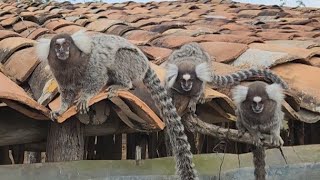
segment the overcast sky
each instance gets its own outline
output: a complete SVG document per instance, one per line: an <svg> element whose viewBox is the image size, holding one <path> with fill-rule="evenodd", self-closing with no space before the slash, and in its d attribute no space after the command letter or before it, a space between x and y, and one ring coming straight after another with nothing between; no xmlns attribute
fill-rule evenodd
<svg viewBox="0 0 320 180"><path fill-rule="evenodd" d="M271 5L279 5L282 3L281 0L235 0L233 1L248 3L260 4ZM320 0L302 0L307 7L319 7L320 9ZM287 3L284 5L288 6L292 6L291 7L297 6L296 0L283 0ZM130 1L128 0L101 0L104 2L110 3L123 2ZM71 2L89 2L93 0L91 0L68 0ZM158 1L163 1L161 0L134 0L132 1L141 2ZM65 1L63 0L57 0L60 1Z"/></svg>

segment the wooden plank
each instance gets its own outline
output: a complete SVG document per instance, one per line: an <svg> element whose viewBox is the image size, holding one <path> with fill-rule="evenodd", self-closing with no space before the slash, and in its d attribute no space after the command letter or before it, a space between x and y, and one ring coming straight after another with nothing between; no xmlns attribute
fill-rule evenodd
<svg viewBox="0 0 320 180"><path fill-rule="evenodd" d="M0 109L0 116L3 118L0 118L0 146L19 144L20 144L43 141L46 137L47 131L47 122L45 121L37 121L23 115L12 109L7 107L4 107Z"/></svg>

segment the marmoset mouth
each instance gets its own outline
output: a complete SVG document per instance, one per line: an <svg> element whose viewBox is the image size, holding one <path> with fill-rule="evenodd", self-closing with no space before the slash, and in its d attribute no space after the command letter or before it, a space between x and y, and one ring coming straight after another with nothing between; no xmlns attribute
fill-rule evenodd
<svg viewBox="0 0 320 180"><path fill-rule="evenodd" d="M183 87L181 88L185 91L190 91L192 88L192 86L188 87Z"/></svg>
<svg viewBox="0 0 320 180"><path fill-rule="evenodd" d="M60 60L65 60L69 58L69 54L65 53L58 53L57 56Z"/></svg>
<svg viewBox="0 0 320 180"><path fill-rule="evenodd" d="M252 107L253 112L256 113L261 113L263 110L263 106L262 108L258 108L258 109Z"/></svg>

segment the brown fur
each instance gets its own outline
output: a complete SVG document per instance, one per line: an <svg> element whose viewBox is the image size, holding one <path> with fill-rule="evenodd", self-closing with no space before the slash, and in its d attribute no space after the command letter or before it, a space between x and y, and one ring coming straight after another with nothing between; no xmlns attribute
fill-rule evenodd
<svg viewBox="0 0 320 180"><path fill-rule="evenodd" d="M89 55L82 52L75 44L73 40L70 35L66 34L58 34L52 38L50 44L50 48L48 56L48 63L53 74L58 83L61 96L61 108L57 111L51 113L51 119L55 120L57 116L66 111L73 102L75 98L78 94L83 85L82 81L78 81L83 78L84 74L88 64L89 59ZM69 50L69 57L65 60L61 60L57 57L57 53L55 51L56 39L64 38L69 45L70 45Z"/></svg>
<svg viewBox="0 0 320 180"><path fill-rule="evenodd" d="M266 173L265 168L265 150L262 146L262 141L264 138L263 134L269 134L271 137L271 142L276 146L280 146L284 143L280 136L280 130L282 121L284 117L284 114L281 109L281 105L283 98L282 91L275 86L269 85L263 82L256 81L250 84L247 88L242 86L237 86L233 91L233 97L237 107L236 112L237 118L237 127L239 131L239 137L246 131L250 133L254 140L255 145L253 148L253 154L254 160L255 172L254 172L256 180L265 180ZM271 92L266 89L271 87L276 87L273 89L277 91ZM255 97L257 99L261 99L261 101L254 101ZM260 110L262 109L262 111L257 111L257 109Z"/></svg>

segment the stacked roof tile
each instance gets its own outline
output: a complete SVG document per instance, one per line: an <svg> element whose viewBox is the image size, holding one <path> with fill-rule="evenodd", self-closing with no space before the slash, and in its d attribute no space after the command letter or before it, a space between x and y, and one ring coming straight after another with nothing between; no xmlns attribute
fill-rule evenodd
<svg viewBox="0 0 320 180"><path fill-rule="evenodd" d="M274 6L256 5L231 2L209 1L170 1L142 3L131 2L111 4L99 3L72 4L68 2L32 3L25 1L17 3L0 3L0 60L1 64L0 83L0 99L9 106L34 119L46 119L50 109L56 109L59 104L58 99L52 99L57 92L55 83L51 81L51 76L45 64L37 59L34 53L36 40L43 37L49 37L57 33L73 33L81 29L86 29L95 32L114 34L124 37L139 47L149 59L152 66L163 80L164 71L162 66L169 54L175 49L186 43L197 42L215 59L213 66L214 71L219 74L234 72L242 68L253 67L268 67L288 82L292 92L288 93L284 107L286 114L293 119L311 123L317 122L320 118L320 81L316 79L320 74L320 30L320 10L309 8L293 8ZM159 113L150 100L148 93L144 88L139 86L138 90L120 93L120 98L112 102L112 106L119 108L126 116L138 122L142 120L146 123L149 129L161 129L165 126L159 118ZM216 122L220 120L234 120L234 105L230 99L230 91L207 88L206 98L212 100L200 107L200 111L215 118L212 122ZM76 114L73 106L59 121L61 122ZM92 105L106 98L105 94L101 93L91 101Z"/></svg>

